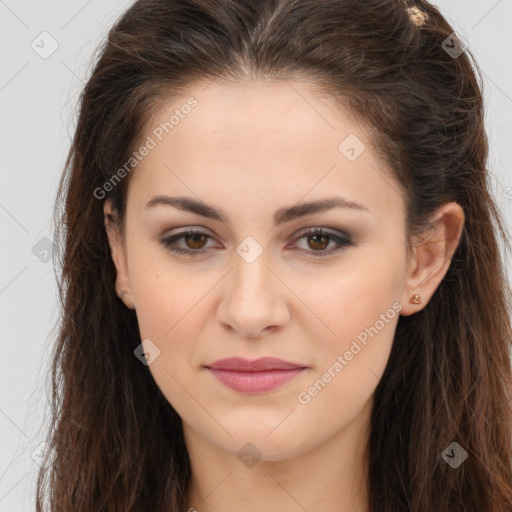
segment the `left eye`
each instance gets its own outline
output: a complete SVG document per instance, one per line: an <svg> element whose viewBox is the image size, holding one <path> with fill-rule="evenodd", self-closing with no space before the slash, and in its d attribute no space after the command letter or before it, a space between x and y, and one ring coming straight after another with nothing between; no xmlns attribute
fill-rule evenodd
<svg viewBox="0 0 512 512"><path fill-rule="evenodd" d="M186 254L194 257L204 253L203 248L205 242L209 239L214 239L208 233L196 230L191 230L160 239L160 241L167 249L175 253L182 254ZM336 234L317 228L303 233L295 239L300 240L305 237L313 240L312 247L316 249L312 251L305 250L315 256L322 256L329 255L340 250L345 247L355 245L349 236L344 234ZM176 247L174 243L182 239L186 240L189 248ZM329 244L329 240L334 242L339 246L334 249L324 250Z"/></svg>

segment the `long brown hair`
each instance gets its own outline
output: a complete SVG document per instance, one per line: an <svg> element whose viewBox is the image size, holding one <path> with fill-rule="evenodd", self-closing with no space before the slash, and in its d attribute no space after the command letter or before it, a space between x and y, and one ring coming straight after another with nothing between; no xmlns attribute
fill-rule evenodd
<svg viewBox="0 0 512 512"><path fill-rule="evenodd" d="M135 152L150 117L159 106L195 83L208 80L307 79L364 122L372 134L374 147L402 186L407 208L406 227L409 238L429 227L427 219L443 204L454 200L462 206L466 217L462 236L447 273L426 307L416 314L399 318L389 362L375 393L368 448L370 500L373 511L483 511L504 512L512 510L512 456L511 293L500 255L499 236L509 250L508 235L491 193L487 167L488 143L484 127L483 80L469 48L457 56L447 50L459 47L452 28L436 8L426 1L376 0L137 0L114 24L80 98L78 123L59 187L54 217L56 257L62 270L59 292L63 312L52 362L51 424L49 429L47 458L52 464L40 470L37 486L37 510L56 512L126 512L131 511L176 512L185 510L191 468L178 415L157 387L148 369L133 354L140 341L136 315L115 294L115 273L104 224L103 199L111 199L122 225L129 172L112 187L105 186ZM456 469L446 462L441 454L454 442L467 452L469 458ZM419 8L425 15L415 24L406 6Z"/></svg>

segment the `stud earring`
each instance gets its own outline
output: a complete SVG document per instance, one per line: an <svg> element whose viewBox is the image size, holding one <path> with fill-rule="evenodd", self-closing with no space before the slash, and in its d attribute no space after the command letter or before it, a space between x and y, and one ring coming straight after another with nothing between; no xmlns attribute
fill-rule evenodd
<svg viewBox="0 0 512 512"><path fill-rule="evenodd" d="M412 304L421 304L422 302L421 298L421 294L417 293L419 294L414 294L411 298L409 302Z"/></svg>

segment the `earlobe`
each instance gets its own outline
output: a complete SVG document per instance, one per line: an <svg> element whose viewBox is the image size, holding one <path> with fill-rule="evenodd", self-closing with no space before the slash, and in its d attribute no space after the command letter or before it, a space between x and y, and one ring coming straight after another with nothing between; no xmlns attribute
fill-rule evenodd
<svg viewBox="0 0 512 512"><path fill-rule="evenodd" d="M116 292L119 297L129 309L135 309L131 291L131 287L127 265L127 261L122 236L115 221L116 216L110 201L106 200L103 208L104 214L104 223L105 227L112 260L116 269Z"/></svg>
<svg viewBox="0 0 512 512"><path fill-rule="evenodd" d="M402 306L401 315L408 316L417 312L426 306L447 273L454 253L458 247L463 230L465 217L462 207L454 202L444 204L439 210L435 217L433 228L415 240L413 254L410 260L404 289L401 300Z"/></svg>

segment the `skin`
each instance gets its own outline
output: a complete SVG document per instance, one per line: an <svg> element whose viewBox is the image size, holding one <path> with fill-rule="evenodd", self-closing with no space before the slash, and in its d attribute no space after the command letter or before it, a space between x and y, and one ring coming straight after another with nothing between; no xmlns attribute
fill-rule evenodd
<svg viewBox="0 0 512 512"><path fill-rule="evenodd" d="M112 257L117 269L116 290L126 306L136 310L142 340L150 339L161 352L148 368L164 395L181 416L193 474L188 506L201 512L260 511L369 511L365 452L374 392L384 371L389 355L399 315L411 315L424 308L444 277L460 238L465 216L457 203L446 204L436 212L437 228L424 237L413 240L415 249L408 259L405 234L405 206L399 185L384 174L384 163L372 152L366 128L338 109L306 83L263 83L198 85L186 96L173 99L155 113L142 139L193 95L199 103L137 166L130 177L124 236L106 219ZM252 359L270 355L308 366L302 374L278 389L255 396L232 391L217 380L202 366L229 355ZM298 394L308 390L344 354L364 328L372 326L396 303L400 310L361 349L306 405L298 401ZM280 208L340 194L367 207L369 211L336 208L275 226L272 213ZM147 209L144 205L156 194L192 197L226 211L228 224L162 205ZM202 252L197 258L171 253L158 240L186 228L201 229L213 238L180 238L174 246ZM321 258L314 255L339 247L335 240L301 235L303 230L322 227L348 234L355 243ZM337 147L350 134L355 134L367 148L352 162ZM235 249L250 235L264 251L250 264ZM257 448L260 458L250 467L236 455L249 442ZM421 293L422 304L408 303L413 293ZM105 216L113 211L108 199L104 207Z"/></svg>

